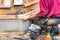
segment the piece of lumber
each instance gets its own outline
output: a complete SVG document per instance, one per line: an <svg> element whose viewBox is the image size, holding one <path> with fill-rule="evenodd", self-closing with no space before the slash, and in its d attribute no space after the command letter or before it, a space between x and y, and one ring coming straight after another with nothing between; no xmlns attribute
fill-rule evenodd
<svg viewBox="0 0 60 40"><path fill-rule="evenodd" d="M17 15L0 15L0 20L3 19L17 19Z"/></svg>

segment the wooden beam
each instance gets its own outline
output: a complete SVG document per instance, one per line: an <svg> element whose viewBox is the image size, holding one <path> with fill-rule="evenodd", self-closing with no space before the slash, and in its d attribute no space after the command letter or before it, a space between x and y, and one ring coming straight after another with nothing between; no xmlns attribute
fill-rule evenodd
<svg viewBox="0 0 60 40"><path fill-rule="evenodd" d="M0 37L12 37L23 36L25 34L21 33L17 32L18 33L8 33L4 32L6 33L0 33Z"/></svg>
<svg viewBox="0 0 60 40"><path fill-rule="evenodd" d="M30 0L32 1L28 0L24 0L23 4L26 8L27 7L39 2L39 0Z"/></svg>
<svg viewBox="0 0 60 40"><path fill-rule="evenodd" d="M39 8L39 3L37 3L28 7L26 7L22 10L26 13L30 11L32 11Z"/></svg>
<svg viewBox="0 0 60 40"><path fill-rule="evenodd" d="M4 19L17 19L18 16L16 15L0 15L0 20L2 19L6 20Z"/></svg>
<svg viewBox="0 0 60 40"><path fill-rule="evenodd" d="M32 14L36 14L40 12L40 10L38 9L31 11L24 14L18 15L18 19L22 19L27 16L27 17L31 15Z"/></svg>

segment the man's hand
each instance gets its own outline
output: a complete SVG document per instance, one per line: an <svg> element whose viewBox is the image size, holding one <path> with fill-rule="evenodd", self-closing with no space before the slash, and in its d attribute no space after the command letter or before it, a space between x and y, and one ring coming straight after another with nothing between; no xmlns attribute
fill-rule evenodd
<svg viewBox="0 0 60 40"><path fill-rule="evenodd" d="M23 20L26 20L35 18L37 16L34 14L29 14L31 15L27 15L23 17Z"/></svg>
<svg viewBox="0 0 60 40"><path fill-rule="evenodd" d="M30 15L27 15L23 17L23 20L28 20L30 17Z"/></svg>
<svg viewBox="0 0 60 40"><path fill-rule="evenodd" d="M33 19L37 16L35 14L31 14L30 17L30 19Z"/></svg>
<svg viewBox="0 0 60 40"><path fill-rule="evenodd" d="M26 33L24 36L28 38L32 37L30 36L31 34L30 33Z"/></svg>

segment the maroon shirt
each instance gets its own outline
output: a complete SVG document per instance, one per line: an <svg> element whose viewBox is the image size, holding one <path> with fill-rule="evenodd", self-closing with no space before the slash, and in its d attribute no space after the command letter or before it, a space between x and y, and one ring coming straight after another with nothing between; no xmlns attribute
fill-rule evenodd
<svg viewBox="0 0 60 40"><path fill-rule="evenodd" d="M52 16L59 17L60 17L60 0L40 0L40 12L36 14L37 16L41 17L42 16L46 16L48 18Z"/></svg>

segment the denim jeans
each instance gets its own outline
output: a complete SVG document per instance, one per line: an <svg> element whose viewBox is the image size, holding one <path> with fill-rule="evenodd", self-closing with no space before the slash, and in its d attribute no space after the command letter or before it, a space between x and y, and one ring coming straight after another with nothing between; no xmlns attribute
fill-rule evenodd
<svg viewBox="0 0 60 40"><path fill-rule="evenodd" d="M49 19L47 23L47 25L55 25L60 24L60 19Z"/></svg>

